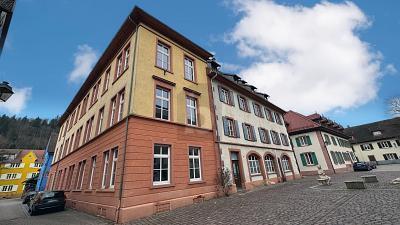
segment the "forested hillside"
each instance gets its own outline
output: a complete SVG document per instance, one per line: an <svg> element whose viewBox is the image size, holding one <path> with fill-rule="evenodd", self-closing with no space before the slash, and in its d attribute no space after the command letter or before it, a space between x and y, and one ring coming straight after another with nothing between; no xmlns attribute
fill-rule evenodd
<svg viewBox="0 0 400 225"><path fill-rule="evenodd" d="M38 118L34 119L30 119L25 117L23 118L9 117L4 115L0 117L0 149L9 148L14 149L14 148L37 149L45 149L46 146L51 133L51 132L56 131L59 129L57 125L58 121L58 118L52 119L50 120Z"/></svg>

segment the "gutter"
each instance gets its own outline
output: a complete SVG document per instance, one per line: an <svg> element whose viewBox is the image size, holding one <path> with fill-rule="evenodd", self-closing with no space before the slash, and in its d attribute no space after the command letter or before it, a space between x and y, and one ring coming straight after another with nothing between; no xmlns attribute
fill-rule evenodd
<svg viewBox="0 0 400 225"><path fill-rule="evenodd" d="M133 87L133 80L135 72L136 67L134 65L136 61L136 51L137 47L138 31L138 24L135 23L132 19L130 15L129 15L128 19L136 26L135 31L135 42L134 46L135 46L133 53L133 59L131 76L130 83L129 94L128 111L128 115L126 116L125 127L125 136L123 152L122 170L121 172L119 190L118 202L118 206L116 212L116 222L118 225L119 221L122 199L123 186L125 170L126 157L127 141L128 137L129 119L129 115L131 108L132 95Z"/></svg>

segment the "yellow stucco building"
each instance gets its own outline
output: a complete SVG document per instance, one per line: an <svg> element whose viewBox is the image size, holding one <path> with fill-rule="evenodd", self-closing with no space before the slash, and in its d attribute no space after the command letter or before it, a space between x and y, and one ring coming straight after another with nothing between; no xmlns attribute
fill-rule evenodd
<svg viewBox="0 0 400 225"><path fill-rule="evenodd" d="M24 188L24 181L28 179L38 175L43 162L44 150L29 150L9 149L0 150L0 198L10 198L19 197L22 195Z"/></svg>

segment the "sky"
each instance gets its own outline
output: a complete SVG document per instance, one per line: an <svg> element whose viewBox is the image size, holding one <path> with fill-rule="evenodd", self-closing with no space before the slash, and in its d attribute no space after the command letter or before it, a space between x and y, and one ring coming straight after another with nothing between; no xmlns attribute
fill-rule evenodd
<svg viewBox="0 0 400 225"><path fill-rule="evenodd" d="M16 93L5 103L0 103L0 114L32 117L53 118L62 114L104 50L133 7L137 5L191 40L214 54L223 71L238 74L250 83L258 87L258 91L270 94L270 101L286 110L297 111L306 115L318 112L347 127L391 118L387 104L390 99L400 95L400 46L398 42L400 38L400 1L395 0L375 1L354 1L278 0L274 1L260 0L224 0L182 1L143 0L139 1L118 0L112 3L104 0L88 0L84 1L70 0L18 0L3 52L0 58L0 80L8 81Z"/></svg>

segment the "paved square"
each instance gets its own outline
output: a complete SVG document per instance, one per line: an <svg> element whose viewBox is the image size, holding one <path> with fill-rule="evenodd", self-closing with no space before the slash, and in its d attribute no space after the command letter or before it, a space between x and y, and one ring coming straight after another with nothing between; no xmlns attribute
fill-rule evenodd
<svg viewBox="0 0 400 225"><path fill-rule="evenodd" d="M329 224L400 224L400 185L393 185L389 183L393 178L400 177L400 165L391 165L387 166L381 166L377 169L369 172L353 172L332 176L333 186L317 186L316 177L309 177L299 180L273 186L263 187L254 191L213 200L163 213L129 223L133 224L231 224L284 224L288 225ZM346 190L343 181L348 180L361 179L361 175L376 174L380 183L366 184L367 190Z"/></svg>

